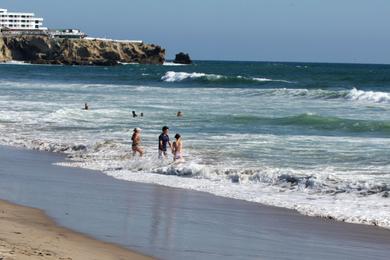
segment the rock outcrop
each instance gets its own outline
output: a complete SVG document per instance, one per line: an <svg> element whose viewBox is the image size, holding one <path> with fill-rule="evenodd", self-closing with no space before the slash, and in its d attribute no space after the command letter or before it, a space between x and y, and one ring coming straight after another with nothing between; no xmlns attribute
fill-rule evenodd
<svg viewBox="0 0 390 260"><path fill-rule="evenodd" d="M159 46L151 44L100 40L78 39L66 39L52 38L45 36L26 36L0 37L0 61L7 61L12 60L23 61L35 64L53 64L76 65L115 65L119 63L163 64L165 57L165 50Z"/></svg>
<svg viewBox="0 0 390 260"><path fill-rule="evenodd" d="M173 61L174 63L183 64L192 64L192 61L189 55L190 54L188 54L181 52L177 54L176 55L175 60Z"/></svg>
<svg viewBox="0 0 390 260"><path fill-rule="evenodd" d="M12 60L11 54L4 41L3 38L0 38L0 62L4 62L7 61Z"/></svg>

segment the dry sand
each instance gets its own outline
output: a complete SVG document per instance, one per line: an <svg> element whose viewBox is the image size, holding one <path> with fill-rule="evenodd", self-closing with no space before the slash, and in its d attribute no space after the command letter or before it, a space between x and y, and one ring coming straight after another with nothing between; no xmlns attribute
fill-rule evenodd
<svg viewBox="0 0 390 260"><path fill-rule="evenodd" d="M98 241L88 237L58 226L44 214L41 210L14 205L0 200L0 260L8 260L15 259L19 260L50 259L76 260L105 259L153 259L130 251L115 245Z"/></svg>

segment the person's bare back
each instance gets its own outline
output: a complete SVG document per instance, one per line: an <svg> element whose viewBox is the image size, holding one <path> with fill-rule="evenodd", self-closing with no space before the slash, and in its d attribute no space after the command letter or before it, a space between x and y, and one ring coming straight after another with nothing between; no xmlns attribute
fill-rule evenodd
<svg viewBox="0 0 390 260"><path fill-rule="evenodd" d="M172 151L174 156L174 161L177 162L182 162L184 161L183 152L183 144L182 139L180 134L176 134L175 137L176 141L173 143L173 147Z"/></svg>
<svg viewBox="0 0 390 260"><path fill-rule="evenodd" d="M132 147L133 155L135 156L137 153L138 152L141 157L143 156L144 152L144 151L141 145L141 131L143 131L139 128L135 128L132 137Z"/></svg>

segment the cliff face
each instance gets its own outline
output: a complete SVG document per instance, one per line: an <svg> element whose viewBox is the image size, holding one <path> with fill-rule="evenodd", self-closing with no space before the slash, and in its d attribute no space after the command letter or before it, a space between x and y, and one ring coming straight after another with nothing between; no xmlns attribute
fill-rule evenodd
<svg viewBox="0 0 390 260"><path fill-rule="evenodd" d="M4 41L3 38L0 38L0 62L2 62L12 60L11 54Z"/></svg>
<svg viewBox="0 0 390 260"><path fill-rule="evenodd" d="M127 63L158 64L162 64L165 59L165 50L159 46L141 43L136 43L118 42L97 40L77 39L63 39L51 38L44 36L17 36L15 37L0 37L0 61L16 60L20 61L24 61L37 64L55 64L78 65L115 65L120 62Z"/></svg>

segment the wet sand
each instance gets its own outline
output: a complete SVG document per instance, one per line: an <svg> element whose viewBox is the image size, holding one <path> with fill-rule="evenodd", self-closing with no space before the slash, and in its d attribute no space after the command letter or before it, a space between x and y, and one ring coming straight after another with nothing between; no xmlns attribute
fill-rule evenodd
<svg viewBox="0 0 390 260"><path fill-rule="evenodd" d="M41 210L25 207L18 206L4 201L0 201L0 259L6 260L43 259L51 260L52 259L74 260L95 259L129 259L140 260L153 259L132 252L128 250L115 245L98 241L88 237L58 226L44 214Z"/></svg>
<svg viewBox="0 0 390 260"><path fill-rule="evenodd" d="M103 241L117 244L138 252L154 256L160 259L363 259L388 259L390 255L390 230L370 226L350 224L323 219L304 216L294 211L242 201L218 197L205 193L164 187L155 185L127 182L114 179L99 172L73 168L60 167L51 164L65 160L62 155L43 152L29 151L0 146L0 198L16 203L44 210L46 214L61 225Z"/></svg>

